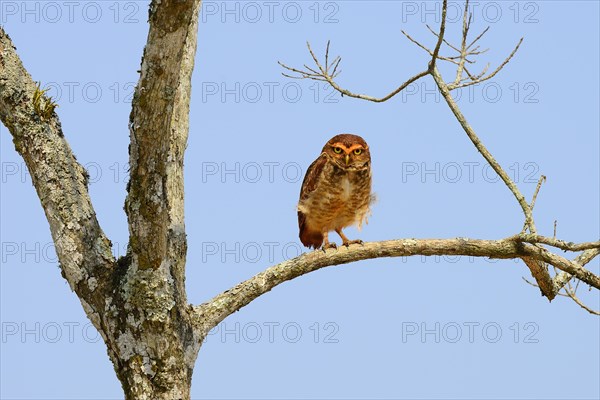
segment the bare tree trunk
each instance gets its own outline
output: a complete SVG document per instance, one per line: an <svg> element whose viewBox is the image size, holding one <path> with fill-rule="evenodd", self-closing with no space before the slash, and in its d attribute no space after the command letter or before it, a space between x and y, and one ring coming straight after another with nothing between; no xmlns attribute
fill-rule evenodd
<svg viewBox="0 0 600 400"><path fill-rule="evenodd" d="M139 356L129 358L126 362L115 369L118 377L122 384L126 400L186 400L190 399L190 392L193 369L193 362L189 363L181 356L182 352L175 352L167 359L165 363L154 364L154 370L151 362Z"/></svg>
<svg viewBox="0 0 600 400"><path fill-rule="evenodd" d="M195 331L190 321L189 309L186 304L175 301L173 280L164 277L168 275L165 268L141 270L133 264L127 265L118 265L114 280L114 291L107 296L104 317L107 336L105 340L117 375L121 382L127 399L188 399L194 365L202 340Z"/></svg>
<svg viewBox="0 0 600 400"><path fill-rule="evenodd" d="M191 94L191 79L195 58L200 0L185 1L165 0L152 2L149 13L150 28L141 66L140 78L135 91L130 119L130 179L125 207L128 218L130 237L127 256L123 261L115 280L115 294L110 300L119 314L113 334L117 349L113 361L127 397L133 399L188 399L193 369L201 341L195 334L190 320L185 289L185 267L187 248L184 217L183 163L189 128L189 105Z"/></svg>

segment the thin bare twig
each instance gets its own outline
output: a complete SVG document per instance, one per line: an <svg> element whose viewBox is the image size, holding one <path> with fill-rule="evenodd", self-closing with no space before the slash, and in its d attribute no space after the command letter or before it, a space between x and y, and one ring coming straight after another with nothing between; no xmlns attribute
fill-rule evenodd
<svg viewBox="0 0 600 400"><path fill-rule="evenodd" d="M461 84L456 86L454 85L449 85L449 90L454 90L459 88L466 87L481 83L486 81L492 78L499 72L503 69L517 52L524 39L525 38L521 38L516 46L510 54L493 72L486 76L481 78L476 81Z"/></svg>
<svg viewBox="0 0 600 400"><path fill-rule="evenodd" d="M541 175L539 179L535 190L533 195L531 205L530 203L530 207L533 211L537 197L538 194L542 185L542 183L546 181L546 177L545 175Z"/></svg>
<svg viewBox="0 0 600 400"><path fill-rule="evenodd" d="M439 33L438 40L435 47L433 51L432 58L429 64L429 72L433 71L441 47L445 32L446 19L447 11L447 0L443 0L442 9L442 13Z"/></svg>
<svg viewBox="0 0 600 400"><path fill-rule="evenodd" d="M587 253L589 254L589 258L583 261L588 261L600 252L599 248L590 249L585 251L573 260L569 260L557 254L555 254L540 246L529 245L524 248L525 255L529 256L533 256L537 259L551 265L555 266L561 270L566 272L600 290L600 277L596 275L591 271L584 268L585 263L581 262Z"/></svg>
<svg viewBox="0 0 600 400"><path fill-rule="evenodd" d="M565 294L561 293L556 293L558 296L567 297L571 299L582 308L594 315L600 315L600 312L592 309L583 303L575 294L577 287L573 291L565 287ZM539 285L530 281L524 277L521 278L529 285L539 288Z"/></svg>
<svg viewBox="0 0 600 400"><path fill-rule="evenodd" d="M478 81L487 71L489 69L490 63L487 63L483 70L479 74L475 75L472 75L467 69L465 65L465 68L464 68L467 73L472 81Z"/></svg>
<svg viewBox="0 0 600 400"><path fill-rule="evenodd" d="M513 236L515 240L532 244L544 244L561 249L561 250L574 252L578 251L589 250L596 251L600 250L600 241L579 243L568 242L554 238L551 238L539 235L527 234L521 234ZM577 262L580 263L580 259L576 259ZM579 257L583 256L583 252Z"/></svg>
<svg viewBox="0 0 600 400"><path fill-rule="evenodd" d="M354 93L340 87L333 79L341 72L337 70L342 59L338 55L329 65L329 41L327 45L325 57L326 63L324 68L312 49L311 45L307 41L307 48L318 70L313 69L306 66L307 70L302 70L291 67L279 61L278 64L287 70L297 74L297 76L282 73L283 76L294 79L309 79L319 81L327 82L337 91L343 95L350 97L374 102L378 103L387 101L403 90L412 83L429 74L427 70L420 72L409 79L384 97L378 98L367 95ZM330 68L333 67L333 71L329 73Z"/></svg>
<svg viewBox="0 0 600 400"><path fill-rule="evenodd" d="M476 37L468 46L468 48L470 48L479 40L487 33L490 28L490 26L489 26L483 30L481 34Z"/></svg>
<svg viewBox="0 0 600 400"><path fill-rule="evenodd" d="M561 249L561 250L574 252L579 251L594 249L600 249L600 241L592 242L578 243L568 242L554 238L551 238L539 235L531 234L525 234L524 233L517 235L513 236L513 239L517 241L522 242L533 244L544 244Z"/></svg>
<svg viewBox="0 0 600 400"><path fill-rule="evenodd" d="M600 254L600 249L596 248L586 250L575 258L573 262L583 267L593 259ZM553 280L555 287L559 290L565 286L573 277L572 275L565 271L561 271L560 273L555 276Z"/></svg>
<svg viewBox="0 0 600 400"><path fill-rule="evenodd" d="M434 52L419 42L415 39L411 37L408 33L401 29L401 33L409 40L425 51L431 56L433 57L434 53ZM436 58L445 61L458 65L458 61L455 60L461 58L459 57L447 57L438 55Z"/></svg>
<svg viewBox="0 0 600 400"><path fill-rule="evenodd" d="M500 177L508 188L513 194L517 200L525 216L525 222L532 234L537 233L532 215L531 208L514 182L495 159L483 144L470 125L461 111L450 93L449 85L445 83L437 68L434 68L431 73L440 91L454 115L471 141L479 152ZM553 290L553 281L547 270L547 265L541 260L532 258L522 257L522 259L530 269L544 295L550 300L553 299L557 291ZM546 250L536 245L531 246L541 252Z"/></svg>
<svg viewBox="0 0 600 400"><path fill-rule="evenodd" d="M441 93L463 129L478 151L490 165L499 176L508 188L513 194L521 207L530 228L530 233L536 233L536 231L529 205L516 185L483 144L464 116L450 93L448 86L444 81L438 70L435 68L432 74L437 85Z"/></svg>
<svg viewBox="0 0 600 400"><path fill-rule="evenodd" d="M328 40L327 43L326 47L325 60L325 72L328 73L328 62L329 52L330 44L330 40Z"/></svg>
<svg viewBox="0 0 600 400"><path fill-rule="evenodd" d="M546 181L546 176L542 175L541 175L539 179L531 201L530 206L531 212L534 212L533 211L537 197L542 185L542 183ZM527 222L526 220L522 229L521 234L525 233L528 226Z"/></svg>
<svg viewBox="0 0 600 400"><path fill-rule="evenodd" d="M600 315L600 312L597 311L592 309L583 303L576 295L576 293L580 282L578 279L575 289L573 289L570 280L565 288L564 287L566 295L582 308L594 315Z"/></svg>
<svg viewBox="0 0 600 400"><path fill-rule="evenodd" d="M443 43L450 47L452 49L459 53L460 53L460 50L447 41L446 39L442 38ZM439 39L439 34L434 31L427 23L426 25L427 29L435 36Z"/></svg>
<svg viewBox="0 0 600 400"><path fill-rule="evenodd" d="M454 85L459 85L462 81L462 76L464 68L465 61L467 56L467 47L466 43L471 20L471 17L468 12L468 8L469 0L466 0L464 9L463 18L462 36L460 53L460 57L457 69L455 78Z"/></svg>
<svg viewBox="0 0 600 400"><path fill-rule="evenodd" d="M566 290L567 295L577 304L584 309L590 313L594 315L600 315L600 312L597 311L590 308L583 303L575 294L576 293L571 292L568 290Z"/></svg>
<svg viewBox="0 0 600 400"><path fill-rule="evenodd" d="M441 59L445 61L460 59L461 50L456 47L449 42L443 37L443 43L459 54L458 56L445 56L447 57L438 56L438 59ZM470 46L467 46L467 55L478 55L488 52L489 48L478 52L479 46L478 46L470 50ZM431 55L433 55L433 52L423 45L408 35L405 31L400 31L413 42L423 49L427 51ZM426 25L427 29L437 38L440 36L427 24ZM471 60L467 59L465 61L471 65L476 62ZM489 27L485 30L489 29Z"/></svg>

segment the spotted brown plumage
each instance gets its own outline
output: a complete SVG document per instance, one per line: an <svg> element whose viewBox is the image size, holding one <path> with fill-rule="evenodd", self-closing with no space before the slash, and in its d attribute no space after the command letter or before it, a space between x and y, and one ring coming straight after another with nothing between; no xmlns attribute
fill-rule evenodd
<svg viewBox="0 0 600 400"><path fill-rule="evenodd" d="M360 227L370 212L370 206L374 198L371 192L371 160L369 148L364 139L359 136L350 134L342 134L335 136L326 143L320 155L309 167L303 180L298 207L299 238L306 247L320 248L336 247L335 243L329 243L328 238L329 231L336 231L342 239L344 245L348 246L353 243L361 243L360 240L350 240L343 234L342 229L354 225Z"/></svg>

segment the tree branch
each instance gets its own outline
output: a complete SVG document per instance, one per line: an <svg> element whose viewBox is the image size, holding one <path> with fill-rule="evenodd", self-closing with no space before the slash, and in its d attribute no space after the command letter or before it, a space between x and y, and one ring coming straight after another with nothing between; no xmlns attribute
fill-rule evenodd
<svg viewBox="0 0 600 400"><path fill-rule="evenodd" d="M433 51L415 39L406 32L403 30L401 30L401 33L410 41L425 51L431 56L433 57L434 54ZM455 61L461 57L445 57L438 54L436 58L445 61L449 62L453 64L458 65L460 61ZM434 33L437 37L438 35ZM444 39L444 43L446 43L445 41Z"/></svg>
<svg viewBox="0 0 600 400"><path fill-rule="evenodd" d="M579 243L567 242L566 241L553 238L549 238L544 236L539 235L525 234L521 234L514 236L514 238L523 242L534 244L544 244L561 249L561 250L574 252L578 251L589 250L597 250L600 246L600 241L592 242Z"/></svg>
<svg viewBox="0 0 600 400"><path fill-rule="evenodd" d="M432 58L426 71L419 74L410 79L393 92L382 98L374 98L367 95L355 94L338 86L328 72L328 58L329 42L326 51L326 68L322 67L314 53L308 44L311 56L319 71L306 67L309 71L292 68L280 63L286 69L298 74L296 77L283 74L293 78L318 80L328 82L335 90L350 97L376 102L387 101L405 88L411 83L428 74L432 75L442 95L463 129L478 151L492 167L515 197L521 208L525 217L524 228L517 239L522 243L532 243L540 254L546 251L540 244L548 244L565 250L578 251L594 246L598 243L584 243L575 247L566 242L538 236L533 217L533 208L542 183L545 177L541 177L536 188L531 204L528 203L513 181L483 144L469 124L451 95L451 91L458 88L478 84L495 76L514 56L522 43L522 37L506 59L491 73L486 75L489 63L480 74L473 75L464 64L476 62L468 59L469 56L477 56L488 50L480 50L475 44L488 32L489 27L485 29L473 40L468 44L468 35L471 24L471 16L468 12L469 0L465 2L462 24L462 38L460 47L454 46L444 38L445 33L447 1L443 0L442 8L442 18L438 34L430 26L426 26L437 39L436 45L433 50L422 44L403 31L402 32L409 40L427 52ZM526 257L522 259L530 269L544 295L551 300L556 294L570 279L570 272L564 272L552 279L549 274L547 264L539 258ZM453 83L446 84L436 66L437 59L457 65L456 77ZM444 43L459 54L450 57L439 55L440 48ZM568 269L576 269L580 264L567 261L564 267ZM462 77L463 71L467 74L467 78ZM531 236L525 235L528 228ZM336 59L339 65L339 57Z"/></svg>
<svg viewBox="0 0 600 400"><path fill-rule="evenodd" d="M437 69L433 70L432 74L437 85L442 95L461 126L478 151L500 177L507 187L511 191L521 207L525 216L526 222L532 234L536 234L536 231L530 207L526 200L516 185L483 144L467 121L454 100L446 84Z"/></svg>
<svg viewBox="0 0 600 400"><path fill-rule="evenodd" d="M103 292L115 264L111 249L111 244L100 227L88 193L88 173L77 161L64 137L58 116L54 110L56 105L33 80L23 65L11 40L0 26L0 119L10 132L17 152L23 157L48 221L63 275L71 287L83 301L96 310L104 308Z"/></svg>
<svg viewBox="0 0 600 400"><path fill-rule="evenodd" d="M378 103L387 101L403 90L412 83L429 74L429 71L426 70L419 73L410 78L393 91L383 97L379 98L361 94L357 94L340 87L333 79L342 71L336 72L341 60L338 55L334 60L333 67L333 72L329 74L329 67L327 63L324 69L313 51L309 43L306 44L313 60L319 71L310 68L305 65L306 71L291 67L279 61L278 64L287 70L299 75L294 76L282 73L283 76L294 79L308 79L327 82L336 90L343 95L351 97ZM329 43L328 41L326 53L326 60L328 59Z"/></svg>
<svg viewBox="0 0 600 400"><path fill-rule="evenodd" d="M583 303L576 295L575 291L572 290L569 282L567 287L565 289L565 294L558 292L557 295L563 297L567 297L574 301L578 305L585 310L594 315L600 315L599 312L592 309ZM528 284L535 287L540 287L536 284L524 278L522 279Z"/></svg>
<svg viewBox="0 0 600 400"><path fill-rule="evenodd" d="M510 61L516 53L520 47L524 39L522 37L513 50L509 55L493 72L488 75L484 77L485 72L487 72L488 64L482 73L481 73L474 79L470 82L467 82L459 84L458 85L454 84L449 85L449 90L453 90L478 84L486 81L492 78L500 72Z"/></svg>
<svg viewBox="0 0 600 400"><path fill-rule="evenodd" d="M575 258L574 262L582 267L583 267L593 259L600 254L600 248L592 248L585 251ZM557 292L565 286L573 277L572 275L567 272L563 271L555 276L553 280L554 285Z"/></svg>
<svg viewBox="0 0 600 400"><path fill-rule="evenodd" d="M467 58L467 39L468 31L470 27L471 20L471 16L468 12L468 5L470 1L466 0L464 9L463 18L462 38L460 51L459 62L457 68L456 76L454 84L459 84L462 80L462 76Z"/></svg>
<svg viewBox="0 0 600 400"><path fill-rule="evenodd" d="M132 262L142 270L147 269L157 270L161 265L173 277L178 295L185 301L184 270L187 247L184 220L183 162L189 127L189 105L191 93L191 80L196 49L198 17L200 0L188 1L165 0L152 2L149 16L150 28L141 66L141 75L135 91L130 118L130 178L125 206L129 223L130 239L128 252Z"/></svg>
<svg viewBox="0 0 600 400"><path fill-rule="evenodd" d="M583 281L596 288L600 288L600 277L599 277L568 260L531 245L525 245L513 237L501 240L476 240L464 238L448 239L403 239L368 243L330 251L313 251L271 267L249 279L216 296L212 300L195 307L195 323L199 336L203 337L215 326L229 315L245 306L258 297L282 283L325 267L374 258L422 255L429 256L453 255L483 257L506 259L529 257L537 261L549 263L576 276Z"/></svg>
<svg viewBox="0 0 600 400"><path fill-rule="evenodd" d="M525 224L533 235L537 234L532 214L532 209L516 185L483 144L463 115L458 106L452 97L448 86L444 81L437 68L433 68L432 75L442 95L461 126L478 151L500 177L510 191L511 191L518 202L525 216ZM548 273L547 266L540 261L530 258L523 258L523 260L529 268L543 294L551 301L557 293L553 290L552 279ZM541 251L545 249L537 248Z"/></svg>
<svg viewBox="0 0 600 400"><path fill-rule="evenodd" d="M530 209L532 213L535 206L535 202L542 186L542 183L546 182L546 177L547 176L543 175L538 179L538 183L533 193L533 197L531 199L531 204L529 204L529 209ZM521 230L521 234L525 234L528 228L527 221L523 224L523 229ZM554 235L555 237L556 235L556 231Z"/></svg>
<svg viewBox="0 0 600 400"><path fill-rule="evenodd" d="M433 71L444 38L446 21L447 7L447 0L443 0L442 7L442 12L441 19L440 28L438 36L438 40L432 54L432 58L429 64L429 69L428 67L429 72ZM468 5L468 0L466 0L466 1Z"/></svg>
<svg viewBox="0 0 600 400"><path fill-rule="evenodd" d="M566 295L570 298L578 305L585 310L594 315L600 315L600 312L597 311L589 307L582 302L576 295L578 284L576 285L575 289L573 289L570 283L570 281L565 289L565 291Z"/></svg>
<svg viewBox="0 0 600 400"><path fill-rule="evenodd" d="M567 297L574 301L578 305L585 310L594 315L600 315L600 313L584 304L576 295L577 290L581 281L578 279L574 289L570 282L573 276L565 271L558 273L558 269L554 267L556 273L557 273L551 283L553 292L556 295ZM581 254L573 261L581 267L582 267L594 257L600 253L600 246L592 249L587 250ZM533 286L541 289L539 285L524 278L525 282ZM565 294L559 292L564 288Z"/></svg>
<svg viewBox="0 0 600 400"><path fill-rule="evenodd" d="M442 36L442 40L444 44L445 44L452 49L459 53L462 51L460 50L454 46L444 38ZM425 24L426 28L437 38L438 38L441 36L433 30L428 24ZM406 33L405 36L407 36Z"/></svg>

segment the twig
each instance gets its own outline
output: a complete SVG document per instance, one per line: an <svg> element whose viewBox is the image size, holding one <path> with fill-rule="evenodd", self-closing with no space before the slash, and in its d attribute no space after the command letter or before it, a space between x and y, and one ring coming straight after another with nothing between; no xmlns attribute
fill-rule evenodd
<svg viewBox="0 0 600 400"><path fill-rule="evenodd" d="M478 151L492 167L515 197L522 209L529 227L531 233L536 233L536 231L529 205L521 193L516 185L483 144L470 125L454 100L448 87L441 76L438 70L435 68L432 73L435 81L441 93L463 129Z"/></svg>
<svg viewBox="0 0 600 400"><path fill-rule="evenodd" d="M460 84L462 80L462 75L467 54L467 49L466 42L467 38L471 20L471 16L468 16L468 10L469 0L466 0L464 10L463 17L462 38L461 43L460 58L457 69L455 78L454 85Z"/></svg>
<svg viewBox="0 0 600 400"><path fill-rule="evenodd" d="M325 73L328 73L328 60L329 54L330 40L328 40L327 43L326 47L325 60Z"/></svg>
<svg viewBox="0 0 600 400"><path fill-rule="evenodd" d="M565 292L568 297L569 297L577 304L582 308L594 315L600 315L600 312L597 311L592 309L586 305L576 296L576 292L579 284L579 281L578 281L575 289L573 289L570 282L568 284L566 288L565 286Z"/></svg>
<svg viewBox="0 0 600 400"><path fill-rule="evenodd" d="M600 249L596 248L586 250L574 259L573 262L583 267L593 259L600 254ZM562 289L573 277L569 272L562 271L554 277L553 281L555 286L558 290Z"/></svg>
<svg viewBox="0 0 600 400"><path fill-rule="evenodd" d="M475 81L461 84L456 86L452 85L448 85L450 90L454 90L459 88L466 87L484 82L492 78L499 72L503 69L506 64L511 60L518 50L524 39L525 38L521 38L516 46L507 58L497 67L495 71L488 75Z"/></svg>
<svg viewBox="0 0 600 400"><path fill-rule="evenodd" d="M568 291L567 292L568 296L577 304L584 309L590 313L594 315L600 315L600 312L597 311L590 308L583 303L575 294Z"/></svg>
<svg viewBox="0 0 600 400"><path fill-rule="evenodd" d="M534 192L530 206L531 210L534 208L537 197L537 196L542 185L542 183L546 181L546 177L545 175L541 175L538 181L536 188Z"/></svg>
<svg viewBox="0 0 600 400"><path fill-rule="evenodd" d="M452 49L459 53L460 53L460 50L447 41L446 39L442 38L443 42L444 43ZM427 29L435 36L439 39L439 34L434 31L427 23L426 25Z"/></svg>
<svg viewBox="0 0 600 400"><path fill-rule="evenodd" d="M446 17L447 11L447 0L443 0L442 9L442 13L439 33L438 40L434 49L431 60L429 64L429 72L432 72L435 67L435 64L438 57L439 51L441 47L445 32Z"/></svg>
<svg viewBox="0 0 600 400"><path fill-rule="evenodd" d="M533 211L538 194L543 182L545 182L547 176L541 175L539 179L535 190L529 207L532 213ZM523 234L525 233L528 226L528 221L525 221L524 225L521 232Z"/></svg>
<svg viewBox="0 0 600 400"><path fill-rule="evenodd" d="M411 37L408 33L401 29L401 33L409 40L425 51L431 56L433 57L434 53L434 52L419 42L415 39ZM455 57L447 57L438 55L436 58L445 61L458 65L459 62L455 60L460 58L459 56Z"/></svg>
<svg viewBox="0 0 600 400"><path fill-rule="evenodd" d="M465 66L465 71L467 72L470 77L472 81L478 81L487 71L489 69L490 63L487 63L486 65L480 73L474 76L470 74L466 67Z"/></svg>
<svg viewBox="0 0 600 400"><path fill-rule="evenodd" d="M600 249L598 248L593 248L585 251L575 258L574 262L582 266L586 265L588 263L594 258L598 255L600 254Z"/></svg>
<svg viewBox="0 0 600 400"><path fill-rule="evenodd" d="M590 313L596 315L600 315L600 312L594 310L585 305L575 294L576 289L573 291L568 290L570 289L565 288L565 290L566 294L561 293L557 293L558 296L567 297L571 299L577 304L584 309ZM538 287L540 286L530 281L523 277L521 278L528 284L532 286L540 288Z"/></svg>
<svg viewBox="0 0 600 400"><path fill-rule="evenodd" d="M579 251L594 249L600 249L600 241L592 242L579 243L567 242L565 241L534 234L527 234L521 233L521 234L513 236L513 239L519 242L523 242L533 244L544 244L561 249L561 250L574 252Z"/></svg>
<svg viewBox="0 0 600 400"><path fill-rule="evenodd" d="M489 26L483 30L481 34L476 37L468 46L468 48L470 48L487 33L490 28L490 26Z"/></svg>
<svg viewBox="0 0 600 400"><path fill-rule="evenodd" d="M332 61L331 65L328 64L329 41L326 50L326 64L325 68L322 66L311 47L310 43L307 42L307 47L312 58L318 70L313 69L306 66L307 70L300 70L289 66L279 61L278 64L287 70L299 75L297 76L282 73L283 76L294 79L308 79L327 82L337 91L343 95L350 97L379 103L384 102L395 96L411 84L424 76L428 75L429 71L425 70L415 75L402 84L397 88L385 96L380 98L373 97L368 95L354 93L340 87L333 79L342 71L336 71L342 59L338 56ZM333 71L330 75L329 70L333 66Z"/></svg>

